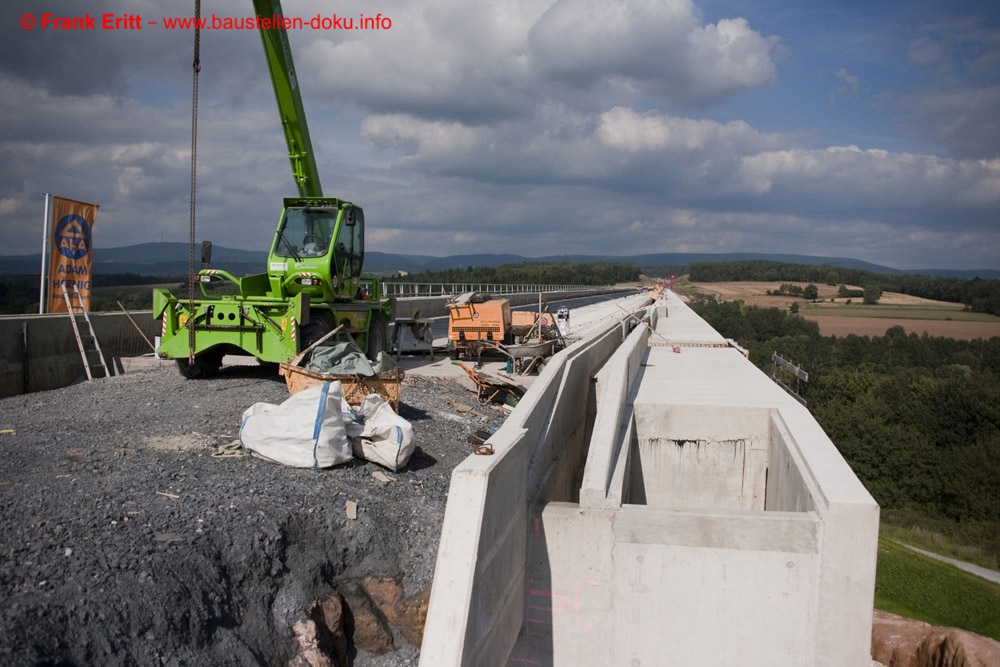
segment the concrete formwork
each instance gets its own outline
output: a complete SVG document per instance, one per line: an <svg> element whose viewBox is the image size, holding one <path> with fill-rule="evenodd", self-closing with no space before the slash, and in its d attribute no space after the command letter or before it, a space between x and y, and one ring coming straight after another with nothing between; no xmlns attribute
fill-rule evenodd
<svg viewBox="0 0 1000 667"><path fill-rule="evenodd" d="M562 483L544 488L520 445L539 441L535 415L526 415L516 427L510 451L514 470L494 479L483 466L475 496L453 482L420 664L432 665L672 665L715 664L868 667L879 509L807 410L775 385L674 296L670 295L652 313L653 330L637 328L594 375L593 422L582 448L570 437L566 458L587 456L582 477L561 470ZM517 519L467 538L464 550L446 536L493 524L492 513ZM548 414L564 409L553 394L540 392L529 408ZM463 588L452 586L445 573L462 568L469 580ZM555 416L546 421L548 442L560 442L550 428L564 420ZM520 593L498 579L507 574L524 587ZM506 650L514 623L521 627L514 649ZM577 422L586 421L572 402L567 404ZM580 429L570 424L563 433L575 436ZM559 453L549 448L546 460L558 460ZM491 583L481 587L478 572Z"/></svg>
<svg viewBox="0 0 1000 667"><path fill-rule="evenodd" d="M421 653L420 665L470 665L476 667L505 664L521 628L525 607L526 538L531 529L529 509L542 501L565 499L572 494L573 482L582 462L589 433L588 409L592 415L594 402L591 378L624 338L629 328L612 321L590 338L578 342L553 357L501 429L489 439L495 454L470 457L453 471ZM644 308L649 298L633 297L628 309Z"/></svg>

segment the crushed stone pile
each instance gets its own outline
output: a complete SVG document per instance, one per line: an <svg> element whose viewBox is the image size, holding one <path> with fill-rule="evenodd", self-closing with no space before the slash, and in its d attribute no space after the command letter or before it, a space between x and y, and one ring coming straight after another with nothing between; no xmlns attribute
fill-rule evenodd
<svg viewBox="0 0 1000 667"><path fill-rule="evenodd" d="M505 416L495 408L480 405L475 394L450 380L409 377L404 381L399 414L414 426L417 449L406 468L395 474L362 459L327 470L295 469L232 453L242 411L257 401L279 403L288 397L286 386L269 368L232 365L210 380L190 381L168 368L97 380L61 389L0 400L0 665L285 665L298 660L302 640L292 629L333 604L357 605L356 593L391 584L396 600L425 600L432 579L451 470L472 451L469 434L497 429ZM419 652L415 630L383 623L387 615L375 613L387 633L386 646L370 652L350 641L329 664L345 661L358 667L416 665Z"/></svg>

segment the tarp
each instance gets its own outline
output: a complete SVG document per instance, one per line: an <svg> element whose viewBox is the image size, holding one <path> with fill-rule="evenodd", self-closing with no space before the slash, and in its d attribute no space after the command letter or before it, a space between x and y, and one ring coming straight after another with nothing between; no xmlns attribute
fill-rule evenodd
<svg viewBox="0 0 1000 667"><path fill-rule="evenodd" d="M331 346L319 347L312 351L310 360L306 368L315 372L335 374L371 376L375 375L375 370L365 354L351 342L342 342Z"/></svg>
<svg viewBox="0 0 1000 667"><path fill-rule="evenodd" d="M391 355L387 355L383 352L379 352L377 362L373 365L366 355L353 342L341 342L333 345L317 347L311 354L310 359L305 368L312 371L326 374L339 375L358 375L369 377L388 371L395 367Z"/></svg>

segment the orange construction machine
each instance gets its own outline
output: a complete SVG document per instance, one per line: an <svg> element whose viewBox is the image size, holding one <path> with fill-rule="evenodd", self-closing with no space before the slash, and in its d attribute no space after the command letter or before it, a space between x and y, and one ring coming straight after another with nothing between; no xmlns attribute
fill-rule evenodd
<svg viewBox="0 0 1000 667"><path fill-rule="evenodd" d="M485 347L495 343L504 344L510 342L511 313L509 301L503 298L492 298L487 294L479 292L461 294L449 303L450 314L448 335L450 352L454 359L464 356L479 356Z"/></svg>
<svg viewBox="0 0 1000 667"><path fill-rule="evenodd" d="M512 311L507 298L491 298L489 294L481 292L463 293L449 302L449 347L452 358L469 357L479 357L484 354L496 354L516 359L525 345L543 343L543 352L533 352L531 347L532 356L549 356L555 348L554 339L560 335L551 314L520 310Z"/></svg>

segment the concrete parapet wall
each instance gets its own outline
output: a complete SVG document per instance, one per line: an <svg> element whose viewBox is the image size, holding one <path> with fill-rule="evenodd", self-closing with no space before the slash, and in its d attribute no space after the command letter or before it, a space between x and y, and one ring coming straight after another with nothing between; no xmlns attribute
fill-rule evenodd
<svg viewBox="0 0 1000 667"><path fill-rule="evenodd" d="M776 511L808 512L816 510L816 498L821 497L816 481L802 457L796 442L789 431L778 411L770 411L770 445L768 454L767 477L767 487L765 493L765 511Z"/></svg>
<svg viewBox="0 0 1000 667"><path fill-rule="evenodd" d="M671 345L690 344L717 345L726 346L726 339L700 317L678 297L671 292L665 292L654 308L659 316L656 323L656 330L659 335L655 338L655 342L660 343L667 342Z"/></svg>
<svg viewBox="0 0 1000 667"><path fill-rule="evenodd" d="M807 410L783 392L680 302L671 297L652 312L655 333L612 325L554 358L505 424L490 440L497 452L491 457L470 457L453 475L421 655L421 665L655 665L734 664L757 666L867 667L879 509Z"/></svg>
<svg viewBox="0 0 1000 667"><path fill-rule="evenodd" d="M493 456L471 456L453 471L419 664L426 666L457 665L483 666L505 665L524 619L525 573L530 510L544 501L568 497L572 492L572 482L586 452L587 420L583 418L592 399L592 376L623 340L622 325L612 321L593 337L580 341L554 356L502 427L488 441L495 447Z"/></svg>
<svg viewBox="0 0 1000 667"><path fill-rule="evenodd" d="M525 624L514 653L516 661L545 665L665 665L716 664L862 667L868 665L879 509L806 408L783 392L737 351L720 347L687 307L670 296L655 330L672 344L658 347L650 337L637 387L601 392L598 413L619 416L613 423L595 422L587 467L580 505L550 503L542 513L541 529L529 534L528 586ZM628 377L635 352L631 338L601 372L610 387Z"/></svg>
<svg viewBox="0 0 1000 667"><path fill-rule="evenodd" d="M633 486L642 486L643 496L629 495L625 502L663 507L685 507L763 510L769 445L769 412L764 408L741 409L733 407L705 406L667 406L645 403L634 407L638 460L632 462Z"/></svg>
<svg viewBox="0 0 1000 667"><path fill-rule="evenodd" d="M621 506L621 489L616 493L610 491L613 474L623 449L627 450L631 444L633 429L632 403L630 394L639 375L650 335L650 329L644 325L635 328L596 375L596 394L598 405L581 487L579 491L579 501L582 506L596 508Z"/></svg>
<svg viewBox="0 0 1000 667"><path fill-rule="evenodd" d="M64 314L0 316L0 397L63 387L86 375L69 316ZM122 312L101 312L89 314L97 338L109 367L113 364L113 357L141 355L152 351L136 328ZM160 324L151 318L151 311L136 311L131 314L137 325L150 340L160 332Z"/></svg>
<svg viewBox="0 0 1000 667"><path fill-rule="evenodd" d="M818 519L812 514L685 511L627 505L617 511L583 509L570 504L550 503L542 512L542 529L529 537L530 577L524 633L512 657L519 663L549 665L699 665L796 666L817 664L811 657L817 630L817 585L820 568Z"/></svg>
<svg viewBox="0 0 1000 667"><path fill-rule="evenodd" d="M519 630L523 606L524 556L527 528L524 475L530 452L522 445L525 433L520 429L509 429L492 439L495 455L470 458L454 470L449 491L449 498L461 498L463 502L449 502L446 509L420 661L421 665L502 665Z"/></svg>

